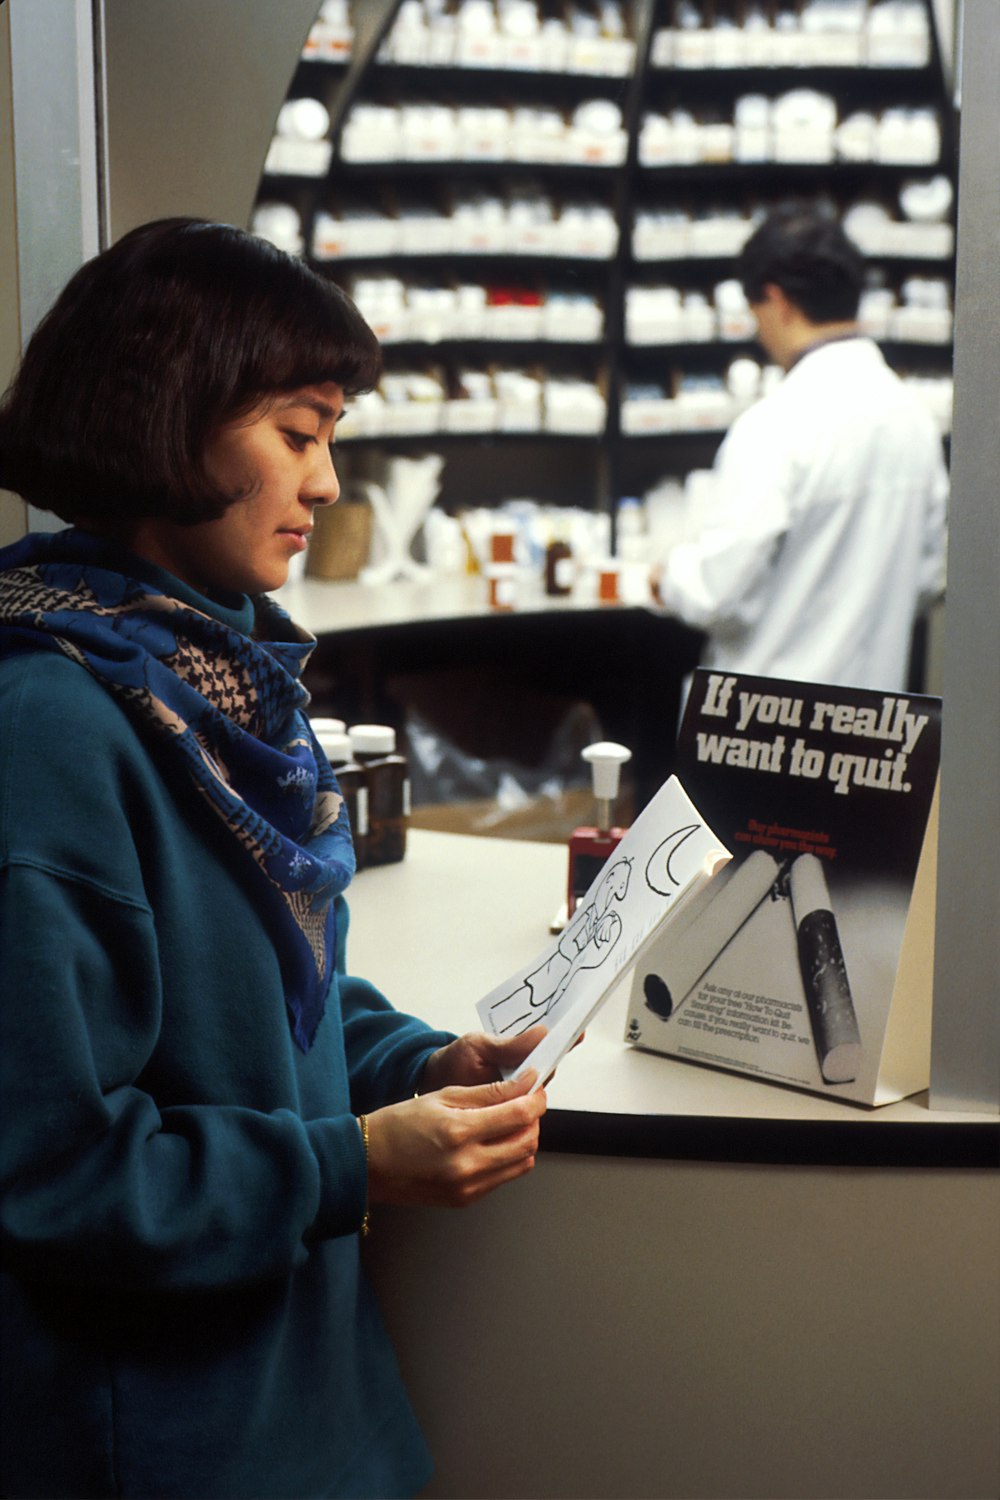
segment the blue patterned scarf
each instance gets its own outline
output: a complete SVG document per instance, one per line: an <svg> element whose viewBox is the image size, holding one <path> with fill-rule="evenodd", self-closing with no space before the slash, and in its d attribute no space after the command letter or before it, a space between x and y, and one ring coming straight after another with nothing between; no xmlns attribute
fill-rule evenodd
<svg viewBox="0 0 1000 1500"><path fill-rule="evenodd" d="M356 866L347 812L335 778L304 711L310 697L298 678L315 642L267 595L255 596L253 638L148 582L127 575L128 556L98 537L71 528L51 535L32 534L0 553L0 655L30 649L56 649L86 668L114 695L130 715L154 733L275 889L284 939L279 948L294 1039L307 1052L322 1017L336 951L334 897L347 887Z"/></svg>

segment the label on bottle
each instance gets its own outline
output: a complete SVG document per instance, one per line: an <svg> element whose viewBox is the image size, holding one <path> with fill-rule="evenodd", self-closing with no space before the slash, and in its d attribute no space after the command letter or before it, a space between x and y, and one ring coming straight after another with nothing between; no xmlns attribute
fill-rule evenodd
<svg viewBox="0 0 1000 1500"><path fill-rule="evenodd" d="M369 830L368 789L364 786L359 786L356 795L357 824L356 831L359 837L365 837Z"/></svg>
<svg viewBox="0 0 1000 1500"><path fill-rule="evenodd" d="M571 557L556 559L554 566L554 580L557 588L569 591L572 587L574 576L574 563Z"/></svg>

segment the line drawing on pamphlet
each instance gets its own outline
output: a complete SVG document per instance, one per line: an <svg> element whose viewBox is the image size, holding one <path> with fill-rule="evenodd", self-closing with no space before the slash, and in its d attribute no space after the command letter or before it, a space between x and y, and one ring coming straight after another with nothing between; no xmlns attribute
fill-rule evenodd
<svg viewBox="0 0 1000 1500"><path fill-rule="evenodd" d="M578 909L545 963L525 976L521 984L490 1007L496 1034L524 1030L529 1017L532 1024L543 1019L560 1000L580 970L597 968L605 962L622 936L623 922L620 913L611 906L626 901L632 871L632 859L617 860L604 875L591 902Z"/></svg>
<svg viewBox="0 0 1000 1500"><path fill-rule="evenodd" d="M686 904L732 857L701 816L676 777L670 776L626 830L562 932L540 952L526 959L475 1006L483 1029L493 1035L513 1036L542 1021L547 1033L511 1076L534 1070L536 1077L533 1087L541 1087L592 1020L628 968L636 964L655 933L680 914Z"/></svg>
<svg viewBox="0 0 1000 1500"><path fill-rule="evenodd" d="M648 887L659 895L671 896L681 883L673 872L672 865L674 857L688 839L698 832L702 824L691 823L673 832L654 849L647 863L645 876Z"/></svg>
<svg viewBox="0 0 1000 1500"><path fill-rule="evenodd" d="M633 857L618 859L606 870L590 901L579 908L543 964L526 974L516 988L496 1000L490 1008L490 1023L496 1035L524 1030L527 1024L543 1020L560 1002L580 971L597 969L606 962L623 937L631 933L637 914L631 910L642 883L632 883ZM646 889L669 900L683 882L674 872L674 862L685 843L703 828L701 823L685 823L658 842L647 859L644 872Z"/></svg>

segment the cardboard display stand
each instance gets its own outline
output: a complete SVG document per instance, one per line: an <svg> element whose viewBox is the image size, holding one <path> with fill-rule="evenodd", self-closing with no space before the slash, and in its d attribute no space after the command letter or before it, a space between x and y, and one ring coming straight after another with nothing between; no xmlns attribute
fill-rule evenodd
<svg viewBox="0 0 1000 1500"><path fill-rule="evenodd" d="M632 976L626 1039L639 1047L867 1105L886 1104L927 1088L929 1077L936 855L937 780L940 748L940 700L924 696L821 686L698 669L679 734L675 772L700 811L735 857L675 925L644 952Z"/></svg>

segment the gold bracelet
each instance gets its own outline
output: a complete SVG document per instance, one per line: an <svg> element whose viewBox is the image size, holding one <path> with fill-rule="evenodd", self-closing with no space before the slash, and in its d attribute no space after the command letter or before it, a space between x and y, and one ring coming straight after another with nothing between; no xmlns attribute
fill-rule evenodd
<svg viewBox="0 0 1000 1500"><path fill-rule="evenodd" d="M369 1132L367 1116L363 1114L357 1117L361 1133L364 1148L366 1172L366 1187L365 1206L359 1234L363 1237L368 1235L370 1228L370 1215L368 1197L367 1176L369 1160Z"/></svg>

